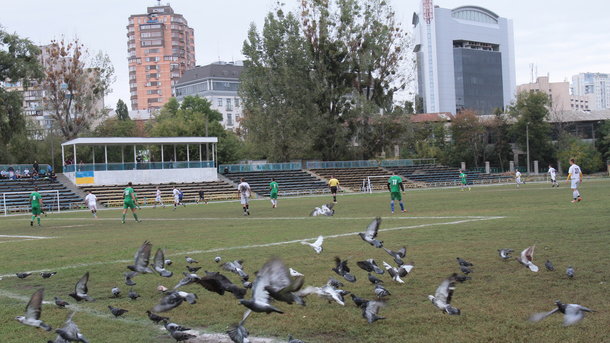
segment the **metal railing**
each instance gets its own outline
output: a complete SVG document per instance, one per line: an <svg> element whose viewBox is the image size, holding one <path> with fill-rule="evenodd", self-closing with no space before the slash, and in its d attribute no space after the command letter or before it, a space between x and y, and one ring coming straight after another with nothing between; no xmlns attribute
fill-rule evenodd
<svg viewBox="0 0 610 343"><path fill-rule="evenodd" d="M225 164L219 165L218 169L220 173L224 173L226 170L230 173L243 172L268 171L293 170L301 170L303 166L301 162L291 162L287 163L267 163L245 164Z"/></svg>
<svg viewBox="0 0 610 343"><path fill-rule="evenodd" d="M167 169L194 168L214 168L215 164L214 161L179 161L175 162L148 162L132 163L134 162L126 163L107 163L85 164L81 164L63 165L63 172L88 171L110 171L133 170L144 170Z"/></svg>

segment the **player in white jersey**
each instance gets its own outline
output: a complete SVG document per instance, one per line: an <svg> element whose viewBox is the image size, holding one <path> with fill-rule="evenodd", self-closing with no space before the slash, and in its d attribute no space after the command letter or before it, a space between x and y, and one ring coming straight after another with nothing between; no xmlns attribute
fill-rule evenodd
<svg viewBox="0 0 610 343"><path fill-rule="evenodd" d="M96 202L97 198L96 197L91 191L92 190L88 190L87 193L87 195L84 200L87 205L91 211L93 215L94 218L97 218L97 206Z"/></svg>
<svg viewBox="0 0 610 343"><path fill-rule="evenodd" d="M173 191L174 203L174 208L173 210L175 211L178 204L179 206L180 202L180 191L175 187L174 186L172 193Z"/></svg>
<svg viewBox="0 0 610 343"><path fill-rule="evenodd" d="M557 172L555 168L552 167L552 165L549 165L548 173L550 176L552 187L559 187L559 184L557 183L556 176Z"/></svg>
<svg viewBox="0 0 610 343"><path fill-rule="evenodd" d="M582 201L582 198L578 190L578 186L582 181L582 172L579 166L575 164L575 160L573 158L569 160L570 166L568 173L567 181L571 181L571 187L573 194L573 200L570 202L574 203Z"/></svg>
<svg viewBox="0 0 610 343"><path fill-rule="evenodd" d="M520 185L521 184L525 184L525 183L521 178L521 174L519 170L516 170L515 175L515 179L518 189Z"/></svg>
<svg viewBox="0 0 610 343"><path fill-rule="evenodd" d="M250 215L248 198L250 197L250 193L251 189L249 184L247 182L246 183L244 178L241 178L237 189L240 196L240 202L242 206L244 214L244 216L249 215Z"/></svg>
<svg viewBox="0 0 610 343"><path fill-rule="evenodd" d="M158 186L156 189L155 203L153 207L154 208L156 208L157 204L160 204L164 209L165 207L165 206L162 199L161 192Z"/></svg>

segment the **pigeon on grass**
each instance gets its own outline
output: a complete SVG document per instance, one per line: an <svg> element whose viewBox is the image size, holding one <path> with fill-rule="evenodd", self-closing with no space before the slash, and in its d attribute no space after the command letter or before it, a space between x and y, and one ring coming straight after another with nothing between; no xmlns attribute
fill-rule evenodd
<svg viewBox="0 0 610 343"><path fill-rule="evenodd" d="M135 300L141 296L136 292L132 290L134 289L130 289L128 293L128 297L132 300Z"/></svg>
<svg viewBox="0 0 610 343"><path fill-rule="evenodd" d="M244 326L245 321L252 312L249 308L244 314L241 321L238 323L233 324L228 328L227 333L232 341L235 343L250 343L250 340L248 338L249 332Z"/></svg>
<svg viewBox="0 0 610 343"><path fill-rule="evenodd" d="M438 308L444 312L450 315L461 315L461 310L450 305L455 288L455 280L456 274L454 274L449 277L443 280L436 290L435 295L429 295L428 297L431 302Z"/></svg>
<svg viewBox="0 0 610 343"><path fill-rule="evenodd" d="M20 279L24 279L33 274L29 272L19 272L21 273L16 273L16 276Z"/></svg>
<svg viewBox="0 0 610 343"><path fill-rule="evenodd" d="M388 262L383 261L383 265L384 267L388 272L392 279L393 280L399 283L404 283L404 281L400 278L407 276L413 268L414 266L411 264L406 264L402 265L398 268L394 267L387 263Z"/></svg>
<svg viewBox="0 0 610 343"><path fill-rule="evenodd" d="M54 297L54 301L56 305L60 308L66 308L64 307L70 304L63 300L58 297Z"/></svg>
<svg viewBox="0 0 610 343"><path fill-rule="evenodd" d="M44 329L46 331L51 331L52 328L41 320L40 321L41 313L41 309L44 292L44 287L36 291L31 297L26 307L26 312L24 316L18 316L14 318L22 324Z"/></svg>
<svg viewBox="0 0 610 343"><path fill-rule="evenodd" d="M159 324L159 322L164 321L169 321L169 317L164 317L156 314L148 310L146 312L149 319L155 323L155 324Z"/></svg>
<svg viewBox="0 0 610 343"><path fill-rule="evenodd" d="M345 305L344 296L350 293L345 291L334 287L329 284L319 287L309 286L297 292L297 295L301 297L305 297L311 294L315 294L322 298L328 300L330 304L330 302L334 301L343 306Z"/></svg>
<svg viewBox="0 0 610 343"><path fill-rule="evenodd" d="M339 257L335 257L335 268L332 268L333 271L344 278L346 280L350 282L356 282L356 277L349 273L350 269L347 264L348 260L341 260Z"/></svg>
<svg viewBox="0 0 610 343"><path fill-rule="evenodd" d="M509 259L513 257L510 255L513 251L513 249L498 249L499 257L505 261L509 260Z"/></svg>
<svg viewBox="0 0 610 343"><path fill-rule="evenodd" d="M40 274L42 278L47 279L55 275L56 274L58 273L56 272L41 272Z"/></svg>
<svg viewBox="0 0 610 343"><path fill-rule="evenodd" d="M124 274L125 280L125 284L128 286L132 286L136 285L136 282L135 282L131 279L136 276L139 273L135 272L125 272Z"/></svg>
<svg viewBox="0 0 610 343"><path fill-rule="evenodd" d="M548 259L545 263L545 266L548 271L554 271L555 269L551 261L549 260Z"/></svg>
<svg viewBox="0 0 610 343"><path fill-rule="evenodd" d="M366 231L358 234L364 241L377 248L383 248L383 242L376 239L379 228L381 221L381 217L376 217L367 227Z"/></svg>
<svg viewBox="0 0 610 343"><path fill-rule="evenodd" d="M185 257L186 262L190 264L194 263L198 263L198 261L188 256Z"/></svg>
<svg viewBox="0 0 610 343"><path fill-rule="evenodd" d="M378 311L379 313L380 308L385 306L385 303L382 301L369 301L365 303L367 304L362 305L362 317L366 319L368 323L372 323L378 320L385 319L385 317L378 316Z"/></svg>
<svg viewBox="0 0 610 343"><path fill-rule="evenodd" d="M456 258L456 259L459 265L462 266L469 267L474 266L473 264L459 257Z"/></svg>
<svg viewBox="0 0 610 343"><path fill-rule="evenodd" d="M365 299L359 297L354 294L350 294L351 297L354 303L357 307L361 307L369 302L369 300Z"/></svg>
<svg viewBox="0 0 610 343"><path fill-rule="evenodd" d="M226 262L220 266L224 269L231 272L236 274L245 281L249 280L249 275L243 271L243 260L238 260L230 262Z"/></svg>
<svg viewBox="0 0 610 343"><path fill-rule="evenodd" d="M538 272L539 268L533 262L533 257L535 246L535 245L527 248L522 251L519 258L518 256L516 259L518 261L533 272Z"/></svg>
<svg viewBox="0 0 610 343"><path fill-rule="evenodd" d="M368 279L371 283L376 284L380 284L384 282L384 281L376 277L370 273L368 273Z"/></svg>
<svg viewBox="0 0 610 343"><path fill-rule="evenodd" d="M301 241L301 244L311 246L317 254L319 254L323 251L323 247L322 246L324 238L320 234L314 243L310 243L306 241Z"/></svg>
<svg viewBox="0 0 610 343"><path fill-rule="evenodd" d="M294 339L292 335L289 335L288 338L288 343L305 343L305 342L299 339Z"/></svg>
<svg viewBox="0 0 610 343"><path fill-rule="evenodd" d="M113 287L111 290L112 295L116 298L120 296L121 290L117 287Z"/></svg>
<svg viewBox="0 0 610 343"><path fill-rule="evenodd" d="M55 341L47 341L50 343L63 343L76 342L89 343L89 341L81 334L79 329L77 325L72 321L74 315L73 311L68 317L63 327L54 331L58 334L58 335Z"/></svg>
<svg viewBox="0 0 610 343"><path fill-rule="evenodd" d="M87 294L88 290L87 285L89 278L89 272L86 272L77 283L76 283L74 292L69 294L69 296L70 296L79 302L83 300L88 301L92 301L96 300L94 299Z"/></svg>
<svg viewBox="0 0 610 343"><path fill-rule="evenodd" d="M173 309L177 307L185 301L185 300L191 304L195 304L197 298L196 294L178 291L172 291L163 297L158 304L153 307L152 312L165 312Z"/></svg>
<svg viewBox="0 0 610 343"><path fill-rule="evenodd" d="M323 205L319 207L315 207L313 211L311 213L310 211L310 216L333 216L335 212L336 211L332 208L334 207L334 203L329 203L331 204L323 204Z"/></svg>
<svg viewBox="0 0 610 343"><path fill-rule="evenodd" d="M391 293L385 288L382 285L376 284L374 290L375 295L380 299L387 296L391 295Z"/></svg>
<svg viewBox="0 0 610 343"><path fill-rule="evenodd" d="M596 312L586 307L582 306L578 304L565 304L558 300L554 303L558 307L548 312L543 312L534 314L528 319L533 322L537 322L557 312L564 313L564 318L563 325L567 326L580 322L584 317L584 312Z"/></svg>
<svg viewBox="0 0 610 343"><path fill-rule="evenodd" d="M377 274L383 274L385 271L378 266L374 260L375 259L368 259L364 261L357 261L356 264L362 269L368 272L374 272Z"/></svg>
<svg viewBox="0 0 610 343"><path fill-rule="evenodd" d="M125 313L129 311L125 309L118 308L108 305L108 307L111 312L115 317L116 318L123 315Z"/></svg>

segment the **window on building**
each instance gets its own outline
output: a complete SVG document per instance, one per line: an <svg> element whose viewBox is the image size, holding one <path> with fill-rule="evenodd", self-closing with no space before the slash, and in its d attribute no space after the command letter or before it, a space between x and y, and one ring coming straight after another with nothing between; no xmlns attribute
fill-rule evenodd
<svg viewBox="0 0 610 343"><path fill-rule="evenodd" d="M157 66L155 65L149 65L145 66L146 70L157 70Z"/></svg>
<svg viewBox="0 0 610 343"><path fill-rule="evenodd" d="M227 98L226 101L226 110L228 111L232 111L233 108L232 104L232 100L231 98Z"/></svg>
<svg viewBox="0 0 610 343"><path fill-rule="evenodd" d="M129 70L130 72L135 71L136 71L136 66L129 66Z"/></svg>
<svg viewBox="0 0 610 343"><path fill-rule="evenodd" d="M228 115L227 113L227 126L233 126L233 122L232 115L230 112Z"/></svg>
<svg viewBox="0 0 610 343"><path fill-rule="evenodd" d="M148 62L155 62L160 61L160 57L154 56L156 57L146 57L145 61ZM154 49L157 50L159 49Z"/></svg>
<svg viewBox="0 0 610 343"><path fill-rule="evenodd" d="M146 49L145 52L147 54L159 53L160 51L160 49L156 48L152 49Z"/></svg>
<svg viewBox="0 0 610 343"><path fill-rule="evenodd" d="M146 75L147 79L154 78L158 78L158 74L156 73L150 73L152 74L148 74Z"/></svg>
<svg viewBox="0 0 610 343"><path fill-rule="evenodd" d="M239 98L235 98L234 100L235 104L235 107L239 107L240 105Z"/></svg>
<svg viewBox="0 0 610 343"><path fill-rule="evenodd" d="M154 46L163 45L163 41L158 39L153 39L155 40L145 40L141 41L141 45L142 47L147 46Z"/></svg>
<svg viewBox="0 0 610 343"><path fill-rule="evenodd" d="M223 103L223 99L222 98L218 98L218 103L217 101L218 107L222 107Z"/></svg>
<svg viewBox="0 0 610 343"><path fill-rule="evenodd" d="M152 90L147 90L147 94L151 95L152 94L156 94L161 95L161 90L159 89L154 89Z"/></svg>

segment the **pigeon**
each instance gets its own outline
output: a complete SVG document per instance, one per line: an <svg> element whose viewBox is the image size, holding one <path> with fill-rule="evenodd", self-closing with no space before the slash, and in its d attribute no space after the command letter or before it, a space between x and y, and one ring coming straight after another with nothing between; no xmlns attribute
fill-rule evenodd
<svg viewBox="0 0 610 343"><path fill-rule="evenodd" d="M172 272L165 269L166 261L164 257L164 253L162 249L160 248L159 248L156 253L153 262L152 266L153 268L160 276L165 277L170 277L174 274Z"/></svg>
<svg viewBox="0 0 610 343"><path fill-rule="evenodd" d="M86 300L87 301L94 301L94 299L87 294L88 291L87 284L89 277L89 272L86 272L76 284L75 286L75 290L74 292L69 294L71 297L78 301Z"/></svg>
<svg viewBox="0 0 610 343"><path fill-rule="evenodd" d="M343 260L343 261L338 257L336 255L335 260L335 268L332 268L333 271L339 275L344 277L348 282L356 282L356 277L350 274L350 269L347 265L348 260Z"/></svg>
<svg viewBox="0 0 610 343"><path fill-rule="evenodd" d="M554 271L555 269L551 261L549 260L548 259L545 263L545 266L548 271Z"/></svg>
<svg viewBox="0 0 610 343"><path fill-rule="evenodd" d="M117 287L113 287L111 290L111 292L115 298L120 296L121 290Z"/></svg>
<svg viewBox="0 0 610 343"><path fill-rule="evenodd" d="M128 293L128 297L132 300L135 300L141 296L136 292L132 290L134 289L130 289Z"/></svg>
<svg viewBox="0 0 610 343"><path fill-rule="evenodd" d="M382 286L378 284L376 284L374 290L375 294L378 298L382 298L392 294L388 290Z"/></svg>
<svg viewBox="0 0 610 343"><path fill-rule="evenodd" d="M276 270L274 282L270 285L265 287L265 289L273 299L291 304L294 303L305 306L305 301L294 293L298 291L302 288L304 281L304 276L291 277L289 270L280 261L275 268Z"/></svg>
<svg viewBox="0 0 610 343"><path fill-rule="evenodd" d="M334 301L343 306L345 305L344 295L348 294L349 292L344 291L340 289L334 287L329 284L324 285L326 286L321 287L317 287L309 286L296 293L300 297L305 297L311 294L315 294L322 298L327 299L329 302Z"/></svg>
<svg viewBox="0 0 610 343"><path fill-rule="evenodd" d="M322 246L324 238L320 234L314 243L310 243L305 241L301 241L301 244L311 246L317 254L319 254L323 251L323 247Z"/></svg>
<svg viewBox="0 0 610 343"><path fill-rule="evenodd" d="M252 311L248 309L244 314L242 319L239 323L231 325L227 331L227 333L232 341L236 343L250 343L250 340L248 338L249 334L248 330L244 327L244 323Z"/></svg>
<svg viewBox="0 0 610 343"><path fill-rule="evenodd" d="M24 316L19 316L15 317L16 320L23 324L44 329L46 331L51 331L52 328L41 320L40 321L41 313L41 308L44 292L44 287L36 291L31 297L26 307L26 312Z"/></svg>
<svg viewBox="0 0 610 343"><path fill-rule="evenodd" d="M53 343L63 343L76 342L89 343L89 341L81 334L79 329L77 325L72 321L74 315L73 311L68 317L63 327L54 331L59 335Z"/></svg>
<svg viewBox="0 0 610 343"><path fill-rule="evenodd" d="M368 272L374 272L378 274L383 274L385 271L379 267L378 266L374 260L375 259L368 259L364 261L360 261L356 262L359 267L364 270Z"/></svg>
<svg viewBox="0 0 610 343"><path fill-rule="evenodd" d="M520 257L516 258L519 262L534 272L538 272L539 268L535 265L534 265L532 261L533 259L533 255L535 247L536 246L530 246L521 252Z"/></svg>
<svg viewBox="0 0 610 343"><path fill-rule="evenodd" d="M191 304L195 304L197 297L194 293L190 293L179 291L172 291L163 297L160 301L160 303L153 307L152 312L165 312L179 306L185 300Z"/></svg>
<svg viewBox="0 0 610 343"><path fill-rule="evenodd" d="M473 266L473 264L459 257L456 258L456 259L459 265L462 266L469 267Z"/></svg>
<svg viewBox="0 0 610 343"><path fill-rule="evenodd" d="M16 273L16 276L20 279L24 279L31 275L33 273L27 272L19 272L21 273Z"/></svg>
<svg viewBox="0 0 610 343"><path fill-rule="evenodd" d="M454 278L455 280L456 281L462 283L468 280L471 280L472 278L468 276L462 275L458 275L456 274Z"/></svg>
<svg viewBox="0 0 610 343"><path fill-rule="evenodd" d="M220 295L223 295L225 291L230 292L238 299L243 299L246 293L246 289L239 287L233 283L225 276L217 272L206 272L206 275L201 278L196 282L209 291L214 292Z"/></svg>
<svg viewBox="0 0 610 343"><path fill-rule="evenodd" d="M335 288L341 288L345 285L343 283L331 277L328 281L327 284L328 284Z"/></svg>
<svg viewBox="0 0 610 343"><path fill-rule="evenodd" d="M176 340L176 342L185 341L186 341L192 338L196 338L198 336L181 331L170 331L170 336Z"/></svg>
<svg viewBox="0 0 610 343"><path fill-rule="evenodd" d="M573 268L574 267L570 266L566 269L566 274L568 277L568 278L572 279L574 277L574 273L575 273Z"/></svg>
<svg viewBox="0 0 610 343"><path fill-rule="evenodd" d="M149 319L155 323L155 324L159 324L160 321L167 321L170 319L167 317L160 316L148 310L146 312Z"/></svg>
<svg viewBox="0 0 610 343"><path fill-rule="evenodd" d="M305 342L299 339L294 339L292 335L289 335L288 338L288 343L305 343Z"/></svg>
<svg viewBox="0 0 610 343"><path fill-rule="evenodd" d="M247 289L251 289L253 285L252 282L248 281L242 281L242 283L243 287Z"/></svg>
<svg viewBox="0 0 610 343"><path fill-rule="evenodd" d="M244 272L243 269L243 260L235 260L237 261L229 262L225 262L225 263L221 265L223 269L234 273L238 275L245 281L249 280L249 275Z"/></svg>
<svg viewBox="0 0 610 343"><path fill-rule="evenodd" d="M513 251L513 249L498 249L499 256L505 261L511 258L513 257L510 255Z"/></svg>
<svg viewBox="0 0 610 343"><path fill-rule="evenodd" d="M192 329L181 325L174 323L168 321L170 320L163 320L164 324L164 328L165 327L167 331L188 331Z"/></svg>
<svg viewBox="0 0 610 343"><path fill-rule="evenodd" d="M375 284L379 284L384 282L384 281L376 277L370 273L368 273L368 279L371 283Z"/></svg>
<svg viewBox="0 0 610 343"><path fill-rule="evenodd" d="M394 260L397 264L399 266L403 265L404 263L402 259L406 257L406 248L404 245L402 248L397 251L393 251L388 249L384 247L383 249L391 256L395 259Z"/></svg>
<svg viewBox="0 0 610 343"><path fill-rule="evenodd" d="M168 266L172 265L173 263L174 262L170 259L165 259L164 262L165 265Z"/></svg>
<svg viewBox="0 0 610 343"><path fill-rule="evenodd" d="M332 208L334 207L334 203L329 203L331 204L325 204L320 207L315 207L313 211L310 214L310 216L333 216L335 212L336 211Z"/></svg>
<svg viewBox="0 0 610 343"><path fill-rule="evenodd" d="M55 304L59 307L62 308L66 308L64 307L70 304L67 302L57 297L54 297Z"/></svg>
<svg viewBox="0 0 610 343"><path fill-rule="evenodd" d="M574 324L578 322L584 318L584 312L594 312L594 311L578 304L564 304L560 301L558 299L555 303L558 307L548 312L537 313L533 315L529 318L530 321L537 322L559 311L564 314L564 318L563 325L568 326Z"/></svg>
<svg viewBox="0 0 610 343"><path fill-rule="evenodd" d="M203 267L191 267L187 265L186 267L189 272L191 273L195 273Z"/></svg>
<svg viewBox="0 0 610 343"><path fill-rule="evenodd" d="M187 263L191 264L194 263L199 263L198 261L193 259L190 257L186 256L185 258Z"/></svg>
<svg viewBox="0 0 610 343"><path fill-rule="evenodd" d="M126 267L134 272L141 273L153 273L149 266L149 262L152 245L149 241L144 241L144 242L137 251L134 257L134 264Z"/></svg>
<svg viewBox="0 0 610 343"><path fill-rule="evenodd" d="M362 305L362 317L366 319L368 323L372 323L376 321L381 319L385 319L385 317L378 316L379 309L384 306L385 306L385 303L381 301L369 301L365 303L367 304Z"/></svg>
<svg viewBox="0 0 610 343"><path fill-rule="evenodd" d="M472 272L472 269L471 269L467 267L468 266L460 265L460 269L463 273L468 275L469 274Z"/></svg>
<svg viewBox="0 0 610 343"><path fill-rule="evenodd" d="M42 278L47 279L55 275L56 274L58 273L56 272L41 272L40 274Z"/></svg>
<svg viewBox="0 0 610 343"><path fill-rule="evenodd" d="M214 259L215 262L218 263L221 261L221 257L220 256L216 256Z"/></svg>
<svg viewBox="0 0 610 343"><path fill-rule="evenodd" d="M292 268L289 268L290 276L295 277L299 276L303 276L305 275L297 271Z"/></svg>
<svg viewBox="0 0 610 343"><path fill-rule="evenodd" d="M428 297L434 305L445 313L452 315L459 315L462 313L459 309L452 306L450 304L455 287L455 282L454 282L456 274L454 274L449 277L442 281L442 282L436 290L435 295L429 295Z"/></svg>
<svg viewBox="0 0 610 343"><path fill-rule="evenodd" d="M354 294L350 294L351 297L353 301L357 307L361 307L370 301L359 297L358 297Z"/></svg>
<svg viewBox="0 0 610 343"><path fill-rule="evenodd" d="M284 264L278 258L273 258L264 264L262 268L259 270L253 285L252 292L252 297L250 300L240 299L239 302L246 307L255 312L263 312L267 313L276 312L282 314L283 312L270 304L270 297L268 289L273 289L277 291L281 290L282 285L285 285L284 276L288 273Z"/></svg>
<svg viewBox="0 0 610 343"><path fill-rule="evenodd" d="M183 278L175 285L173 289L175 290L183 286L196 282L202 278L197 275L198 274L186 273L188 272L183 272L184 278Z"/></svg>
<svg viewBox="0 0 610 343"><path fill-rule="evenodd" d="M109 304L108 307L111 312L115 317L115 318L120 316L129 311L124 309L123 309L110 306Z"/></svg>
<svg viewBox="0 0 610 343"><path fill-rule="evenodd" d="M364 241L377 248L383 248L383 241L378 240L374 238L376 238L381 221L381 217L376 217L368 226L365 232L359 233L358 234Z"/></svg>
<svg viewBox="0 0 610 343"><path fill-rule="evenodd" d="M131 279L139 273L135 272L126 272L124 273L125 279L125 284L128 286L133 286L137 284Z"/></svg>
<svg viewBox="0 0 610 343"><path fill-rule="evenodd" d="M404 281L400 278L407 276L413 268L413 265L409 264L409 265L405 264L397 268L390 265L387 262L383 261L383 265L385 269L386 269L393 280L399 283L404 283Z"/></svg>

